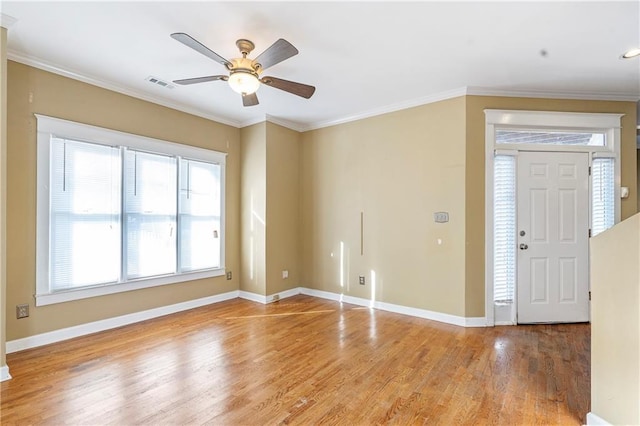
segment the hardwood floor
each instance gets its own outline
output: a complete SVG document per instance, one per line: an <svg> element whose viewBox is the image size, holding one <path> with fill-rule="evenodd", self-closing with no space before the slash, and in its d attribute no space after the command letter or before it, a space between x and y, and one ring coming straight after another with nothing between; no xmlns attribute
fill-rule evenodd
<svg viewBox="0 0 640 426"><path fill-rule="evenodd" d="M299 295L267 306L244 300L233 300L6 356L14 379L1 383L1 424L85 425L174 424L251 425L274 424L502 424L582 424L590 406L590 328L588 324L474 328L466 328Z"/></svg>

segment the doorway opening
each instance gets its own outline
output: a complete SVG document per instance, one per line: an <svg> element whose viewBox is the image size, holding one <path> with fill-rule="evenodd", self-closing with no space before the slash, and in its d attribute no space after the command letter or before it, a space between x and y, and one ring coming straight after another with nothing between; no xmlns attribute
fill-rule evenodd
<svg viewBox="0 0 640 426"><path fill-rule="evenodd" d="M619 150L621 114L604 114L526 111L485 110L486 128L486 174L485 189L486 221L485 225L486 317L488 326L524 323L579 322L589 321L588 238L614 225L620 218L620 185Z"/></svg>

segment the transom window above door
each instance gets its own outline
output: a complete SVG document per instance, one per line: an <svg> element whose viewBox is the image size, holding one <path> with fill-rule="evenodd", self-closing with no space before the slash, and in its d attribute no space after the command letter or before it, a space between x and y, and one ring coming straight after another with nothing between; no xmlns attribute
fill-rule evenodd
<svg viewBox="0 0 640 426"><path fill-rule="evenodd" d="M495 135L496 137L496 144L514 144L518 145L523 144L548 145L577 146L595 146L604 147L606 144L606 135L602 132L572 132L550 131L528 130L496 129Z"/></svg>

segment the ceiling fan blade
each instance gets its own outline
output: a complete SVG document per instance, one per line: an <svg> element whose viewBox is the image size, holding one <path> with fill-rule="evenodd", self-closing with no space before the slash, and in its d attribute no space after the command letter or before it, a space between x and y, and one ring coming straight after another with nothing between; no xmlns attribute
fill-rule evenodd
<svg viewBox="0 0 640 426"><path fill-rule="evenodd" d="M250 106L254 106L259 104L257 96L255 93L251 93L253 94L242 94L242 96L243 106L247 107Z"/></svg>
<svg viewBox="0 0 640 426"><path fill-rule="evenodd" d="M256 58L255 57L254 63L260 63L262 70L266 69L299 53L299 51L289 42L283 39L279 39Z"/></svg>
<svg viewBox="0 0 640 426"><path fill-rule="evenodd" d="M172 33L171 37L189 47L208 57L221 64L227 67L230 66L230 62L226 59L222 57L205 46L187 34L185 33Z"/></svg>
<svg viewBox="0 0 640 426"><path fill-rule="evenodd" d="M262 78L261 81L264 84L302 97L308 99L313 95L315 91L315 87L313 86L277 78L275 77L268 76Z"/></svg>
<svg viewBox="0 0 640 426"><path fill-rule="evenodd" d="M193 78L174 80L173 83L181 85L187 85L207 82L221 80L226 80L229 78L225 75L216 75L212 76L209 76Z"/></svg>

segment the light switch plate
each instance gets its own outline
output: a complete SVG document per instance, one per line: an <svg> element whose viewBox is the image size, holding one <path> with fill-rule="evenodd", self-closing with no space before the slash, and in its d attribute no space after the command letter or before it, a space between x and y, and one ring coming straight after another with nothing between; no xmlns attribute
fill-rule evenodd
<svg viewBox="0 0 640 426"><path fill-rule="evenodd" d="M437 223L445 223L449 221L449 216L448 212L435 212L434 215L434 221Z"/></svg>

